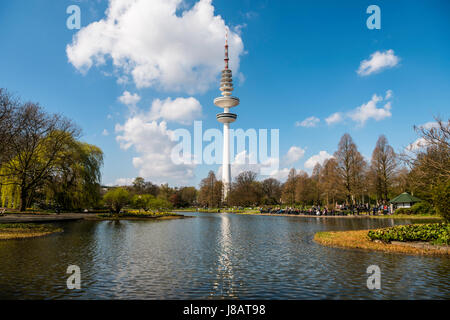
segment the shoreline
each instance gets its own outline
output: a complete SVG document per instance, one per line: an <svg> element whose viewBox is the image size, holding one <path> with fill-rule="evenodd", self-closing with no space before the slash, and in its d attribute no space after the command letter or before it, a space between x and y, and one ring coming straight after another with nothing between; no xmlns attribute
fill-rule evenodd
<svg viewBox="0 0 450 320"><path fill-rule="evenodd" d="M177 214L166 214L151 216L135 217L131 216L125 217L101 217L97 214L79 213L81 214L71 213L66 214L45 214L41 215L37 214L14 214L2 216L0 218L0 241L5 240L27 239L41 237L64 232L64 229L50 225L42 224L43 223L55 223L77 221L85 220L88 221L119 221L123 220L140 221L171 220L176 219L193 218L193 216L188 216Z"/></svg>
<svg viewBox="0 0 450 320"><path fill-rule="evenodd" d="M45 225L20 224L19 224L4 224L0 226L0 241L5 240L13 240L34 238L41 237L58 233L64 232L62 228L58 228L53 226Z"/></svg>
<svg viewBox="0 0 450 320"><path fill-rule="evenodd" d="M342 218L346 219L351 218L358 218L381 219L400 219L423 220L434 220L438 221L443 220L440 216L435 216L427 215L429 216L407 215L351 215L339 216L335 215L331 216L331 215L327 216L323 215L306 215L282 214L260 213L245 213L225 212L230 213L246 215L270 216L284 216L288 217L309 218L330 218L334 219L338 218Z"/></svg>
<svg viewBox="0 0 450 320"><path fill-rule="evenodd" d="M314 236L313 241L324 246L345 249L355 249L367 251L374 251L378 252L400 254L415 255L446 256L450 257L450 246L442 245L433 245L425 242L404 242L394 241L388 244L380 241L371 241L367 235L370 230L354 230L350 231L329 231L317 232Z"/></svg>
<svg viewBox="0 0 450 320"><path fill-rule="evenodd" d="M23 223L50 223L63 222L85 220L144 220L167 219L173 219L184 218L188 216L175 213L170 215L166 214L150 216L135 216L113 217L115 216L107 217L101 217L96 213L62 213L60 214L7 214L3 216L0 216L0 224Z"/></svg>
<svg viewBox="0 0 450 320"><path fill-rule="evenodd" d="M95 221L112 221L127 220L140 221L161 220L183 219L186 218L193 218L193 216L188 216L182 215L175 214L171 215L149 216L140 217L136 216L136 217L131 216L125 217L113 217L115 216L107 217L98 217L100 216L92 217L86 217L82 220Z"/></svg>

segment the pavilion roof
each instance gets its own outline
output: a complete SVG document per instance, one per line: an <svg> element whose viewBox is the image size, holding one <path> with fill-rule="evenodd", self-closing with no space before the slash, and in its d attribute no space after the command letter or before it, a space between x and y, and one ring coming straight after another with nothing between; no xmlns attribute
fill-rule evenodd
<svg viewBox="0 0 450 320"><path fill-rule="evenodd" d="M390 203L414 203L422 201L422 200L418 198L413 196L406 192L405 192L390 200Z"/></svg>

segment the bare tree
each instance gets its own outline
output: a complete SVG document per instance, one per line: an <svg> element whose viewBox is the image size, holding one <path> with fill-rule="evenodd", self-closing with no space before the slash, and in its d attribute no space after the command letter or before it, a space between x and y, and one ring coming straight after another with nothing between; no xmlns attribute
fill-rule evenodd
<svg viewBox="0 0 450 320"><path fill-rule="evenodd" d="M208 176L201 181L198 196L198 201L201 205L211 207L219 207L221 203L222 197L222 182L217 180L215 175L213 171L209 171Z"/></svg>
<svg viewBox="0 0 450 320"><path fill-rule="evenodd" d="M409 148L402 154L402 158L410 168L409 180L412 190L420 194L428 200L432 202L433 189L439 185L447 183L450 179L450 120L444 121L437 117L435 117L436 122L434 126L415 126L414 128L420 136L419 143L413 148Z"/></svg>
<svg viewBox="0 0 450 320"><path fill-rule="evenodd" d="M397 164L396 155L393 148L388 144L388 141L384 135L381 135L378 139L374 150L372 154L370 170L370 174L373 187L378 199L385 201L387 201L390 187L392 183L392 180L396 172Z"/></svg>
<svg viewBox="0 0 450 320"><path fill-rule="evenodd" d="M338 150L334 153L338 166L338 172L345 190L348 203L349 202L355 202L355 196L359 193L358 189L361 185L364 178L365 163L364 159L357 149L357 147L350 135L346 133L342 136L338 146Z"/></svg>
<svg viewBox="0 0 450 320"><path fill-rule="evenodd" d="M333 206L337 199L343 196L344 192L342 189L342 184L340 183L340 179L338 170L338 166L337 162L335 158L330 158L325 161L323 167L321 171L321 178L322 186L325 198L325 202L329 205L331 200Z"/></svg>
<svg viewBox="0 0 450 320"><path fill-rule="evenodd" d="M311 180L306 172L302 171L301 171L296 175L295 180L295 202L305 205L311 202L312 198L311 195L312 191L311 184Z"/></svg>
<svg viewBox="0 0 450 320"><path fill-rule="evenodd" d="M18 129L21 124L17 122L17 111L19 104L18 100L15 98L4 89L0 88L0 155L0 166L4 162L11 158L12 154L11 145L12 141L18 133Z"/></svg>
<svg viewBox="0 0 450 320"><path fill-rule="evenodd" d="M289 173L286 181L283 185L282 192L282 202L285 203L290 204L294 204L296 200L296 188L297 178L296 169L292 168Z"/></svg>

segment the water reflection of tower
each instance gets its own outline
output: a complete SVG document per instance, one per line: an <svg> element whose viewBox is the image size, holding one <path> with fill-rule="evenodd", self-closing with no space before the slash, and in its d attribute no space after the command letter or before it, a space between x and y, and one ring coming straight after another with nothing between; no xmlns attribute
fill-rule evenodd
<svg viewBox="0 0 450 320"><path fill-rule="evenodd" d="M218 281L216 284L216 290L220 285L220 293L222 297L232 298L236 298L234 293L233 280L234 277L232 261L232 251L233 247L232 243L231 232L230 218L228 214L225 214L220 217L221 221L220 228L220 253L218 263Z"/></svg>
<svg viewBox="0 0 450 320"><path fill-rule="evenodd" d="M214 104L219 107L223 108L225 112L217 114L216 119L224 125L223 130L223 158L222 171L223 193L223 199L225 202L230 188L231 176L229 129L229 124L235 121L238 115L229 112L230 108L237 106L240 102L238 98L231 96L233 90L232 77L232 72L229 68L228 64L229 60L228 53L228 32L227 34L225 45L225 67L222 71L221 84L220 88L222 96L214 99Z"/></svg>

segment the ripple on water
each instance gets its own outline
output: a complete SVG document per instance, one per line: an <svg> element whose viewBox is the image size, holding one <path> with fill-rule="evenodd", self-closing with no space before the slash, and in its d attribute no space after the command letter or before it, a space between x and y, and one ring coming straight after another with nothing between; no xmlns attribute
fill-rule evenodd
<svg viewBox="0 0 450 320"><path fill-rule="evenodd" d="M51 299L107 299L111 298L128 299L383 299L450 299L449 283L450 258L411 256L322 247L311 240L317 231L332 230L366 229L387 226L402 222L393 220L329 219L258 216L223 214L196 214L197 218L165 221L84 221L64 224L65 233L39 239L0 242L0 298ZM379 265L382 272L382 290L374 292L366 288L366 267L373 264ZM82 291L71 291L66 288L67 266L73 264L79 265L82 272Z"/></svg>

